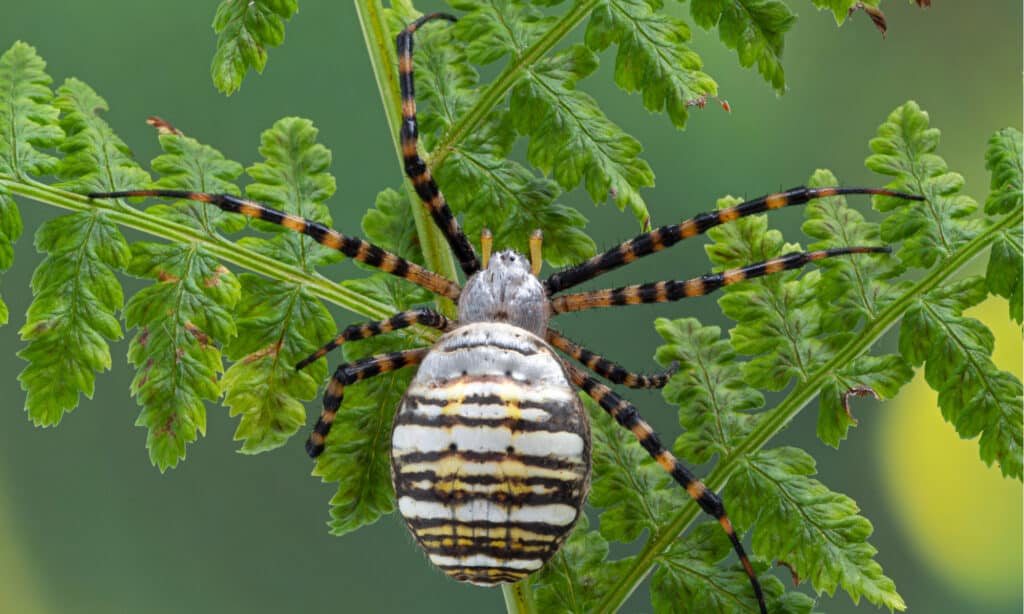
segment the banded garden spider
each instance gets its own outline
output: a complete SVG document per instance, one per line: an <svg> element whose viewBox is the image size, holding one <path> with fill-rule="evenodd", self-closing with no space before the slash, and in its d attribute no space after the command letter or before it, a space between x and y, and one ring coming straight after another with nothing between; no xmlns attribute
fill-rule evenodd
<svg viewBox="0 0 1024 614"><path fill-rule="evenodd" d="M459 318L452 320L428 307L405 311L383 321L350 326L295 367L301 369L342 344L419 324L444 333L434 346L372 356L339 366L327 385L320 417L305 446L311 457L320 455L348 385L407 366L420 365L397 411L392 437L392 475L399 508L412 533L434 563L455 579L486 585L518 581L539 569L557 552L579 517L590 484L590 445L588 418L574 387L583 390L636 439L706 513L717 519L743 565L761 613L768 612L760 583L720 498L667 450L633 405L605 384L555 353L556 348L606 380L632 388L662 388L673 371L651 375L633 373L576 343L547 325L551 316L601 307L675 301L703 295L743 280L797 268L820 259L849 254L887 253L886 247L854 247L794 253L750 265L680 281L665 281L554 296L590 279L741 217L840 194L881 194L915 200L923 197L882 189L797 187L649 231L541 281L540 233L531 236L529 258L510 250L491 254L491 234L481 236L482 260L476 254L419 154L413 68L413 33L432 19L456 20L453 16L437 13L423 16L404 29L397 37L403 121L400 134L406 174L454 253L467 280L464 286L367 242L306 219L230 195L164 190L136 190L89 194L90 198L168 197L206 202L228 211L284 226L357 260L457 302Z"/></svg>

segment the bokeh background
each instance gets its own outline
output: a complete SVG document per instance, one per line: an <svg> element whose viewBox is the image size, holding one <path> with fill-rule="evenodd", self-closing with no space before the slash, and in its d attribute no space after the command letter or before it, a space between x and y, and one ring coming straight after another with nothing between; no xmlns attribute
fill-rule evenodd
<svg viewBox="0 0 1024 614"><path fill-rule="evenodd" d="M147 461L144 432L132 425L138 410L128 394L127 343L113 346L114 370L99 377L96 393L55 429L35 429L27 422L18 381L17 332L30 299L29 278L40 257L32 250L31 231L60 211L31 202L21 203L27 230L1 287L13 317L0 339L0 613L309 611L392 612L502 611L500 592L450 583L428 565L395 516L340 539L328 536L325 525L332 488L311 477L301 435L271 454L240 456L230 438L235 425L222 407L210 406L208 436L190 448L187 461L163 476ZM967 192L981 201L988 190L982 155L988 135L1000 127L1021 124L1021 3L1002 0L939 2L925 12L898 0L884 3L891 30L884 40L861 13L841 28L805 0L791 1L801 18L788 38L784 57L790 90L779 98L711 34L695 30L693 44L733 108L729 115L713 104L694 113L684 133L613 86L608 62L580 86L602 100L608 114L643 142L659 184L645 193L656 225L709 209L720 195L754 196L804 182L817 167L829 167L848 185L881 183L863 168L868 140L892 108L915 98L944 132L940 153L967 178ZM401 178L351 4L304 2L262 77L249 76L240 92L226 99L214 90L207 73L214 46L212 2L72 1L3 2L0 11L0 49L21 38L37 47L58 83L69 75L84 79L111 102L108 120L144 161L158 154L156 139L143 120L154 113L247 165L256 160L259 132L284 115L314 119L322 142L332 149L340 190L330 203L336 225L354 231L379 190L399 184ZM814 410L807 411L773 443L801 444L819 460L819 479L854 498L874 524L878 559L914 612L1021 612L1021 487L980 464L974 442L961 442L935 409L934 396L919 379L891 403L856 402L860 425L837 452L814 439ZM657 341L652 318L696 315L706 322L720 322L713 298L681 304L595 311L559 322L569 334L637 369L650 371ZM610 283L688 276L707 269L699 240L610 276ZM601 246L610 246L636 229L630 215L606 206L596 209L578 190L564 198L592 219L588 230ZM1006 304L994 299L971 313L991 323L997 335L997 363L1020 374L1020 329L1007 324ZM670 408L654 393L629 394L669 438L679 433ZM777 212L772 222L796 240L801 211ZM842 593L819 600L821 611L853 612L851 599ZM645 591L638 591L624 611L650 611ZM688 7L671 3L668 9L684 16ZM346 262L331 275L352 275ZM337 312L339 326L354 318Z"/></svg>

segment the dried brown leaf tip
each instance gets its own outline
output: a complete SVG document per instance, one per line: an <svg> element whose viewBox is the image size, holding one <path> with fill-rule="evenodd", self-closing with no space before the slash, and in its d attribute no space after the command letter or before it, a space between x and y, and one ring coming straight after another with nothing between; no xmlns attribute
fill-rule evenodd
<svg viewBox="0 0 1024 614"><path fill-rule="evenodd" d="M156 129L159 134L171 134L182 135L183 133L169 122L157 116L151 116L146 119L146 123Z"/></svg>
<svg viewBox="0 0 1024 614"><path fill-rule="evenodd" d="M852 414L849 401L851 396L863 397L870 396L876 400L880 400L878 393L871 388L866 386L856 386L847 390L843 396L843 405L845 412L851 421L855 424L860 423Z"/></svg>
<svg viewBox="0 0 1024 614"><path fill-rule="evenodd" d="M859 10L863 10L869 17L874 25L881 33L884 39L887 31L887 22L884 14L878 7L866 5L862 2L857 2L849 8L848 17L853 15L853 13ZM930 5L930 0L918 0L918 5L923 6Z"/></svg>
<svg viewBox="0 0 1024 614"><path fill-rule="evenodd" d="M780 560L776 560L774 563L775 566L780 566L784 567L788 569L791 575L793 584L794 587L798 587L801 581L801 579L795 569L792 565L784 561Z"/></svg>

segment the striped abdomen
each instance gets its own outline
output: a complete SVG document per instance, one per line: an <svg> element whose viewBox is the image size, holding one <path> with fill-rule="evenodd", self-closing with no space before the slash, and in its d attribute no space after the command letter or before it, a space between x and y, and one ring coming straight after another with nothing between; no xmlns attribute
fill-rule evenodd
<svg viewBox="0 0 1024 614"><path fill-rule="evenodd" d="M577 520L588 488L590 467L590 436L585 412L555 353L543 340L518 327L495 323L469 324L443 336L421 364L397 413L392 438L392 472L399 509L412 532L433 563L458 580L485 585L517 581L539 569L557 551Z"/></svg>

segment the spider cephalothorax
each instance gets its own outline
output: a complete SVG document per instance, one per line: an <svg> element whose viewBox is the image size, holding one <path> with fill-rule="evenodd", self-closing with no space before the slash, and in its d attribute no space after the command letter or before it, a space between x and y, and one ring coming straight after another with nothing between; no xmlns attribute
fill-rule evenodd
<svg viewBox="0 0 1024 614"><path fill-rule="evenodd" d="M547 329L548 319L548 299L543 286L533 273L528 258L511 250L497 252L490 258L486 267L468 279L458 301L458 318L460 323L481 322L504 322L531 332L542 337Z"/></svg>
<svg viewBox="0 0 1024 614"><path fill-rule="evenodd" d="M455 18L436 13L418 19L399 34L397 41L403 116L400 134L406 173L467 275L465 287L378 247L306 219L233 196L169 190L140 190L90 194L94 197L166 196L208 202L222 209L286 226L354 259L458 302L458 320L452 320L427 307L401 312L383 321L350 326L296 366L302 368L345 342L389 332L416 324L444 332L433 346L372 356L338 366L324 393L323 410L305 448L314 457L322 453L347 385L403 367L420 365L396 414L392 440L392 475L399 507L412 533L434 563L456 579L487 585L516 581L537 570L559 549L582 510L591 472L589 425L575 389L585 392L620 425L631 432L650 455L724 529L751 582L751 600L763 614L768 611L759 581L728 517L722 500L666 449L635 407L605 384L556 353L555 348L611 382L633 388L661 388L671 374L636 374L582 347L549 326L549 319L560 314L600 307L674 301L703 295L746 279L798 268L820 259L849 254L887 252L885 247L855 247L792 253L766 261L685 280L672 280L557 296L561 292L642 257L742 217L838 194L882 194L916 200L924 198L882 189L797 187L652 230L541 281L540 235L531 236L529 259L511 250L490 256L490 233L483 236L483 267L418 152L413 75L413 32L429 20Z"/></svg>

